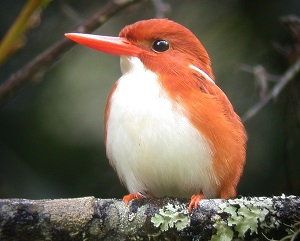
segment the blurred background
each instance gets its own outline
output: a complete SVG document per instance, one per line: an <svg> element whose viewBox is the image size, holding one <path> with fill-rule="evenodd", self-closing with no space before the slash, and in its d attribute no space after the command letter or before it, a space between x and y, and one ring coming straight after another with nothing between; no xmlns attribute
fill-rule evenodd
<svg viewBox="0 0 300 241"><path fill-rule="evenodd" d="M93 195L100 198L121 197L126 193L106 158L103 137L103 117L106 100L114 81L120 78L119 57L106 55L77 45L47 72L43 72L33 80L34 84L25 88L19 93L2 104L0 111L0 198L25 198L34 199L76 197ZM259 1L235 0L220 1L216 0L164 0L165 8L164 16L176 21L192 30L209 52L217 82L232 102L238 114L242 116L246 111L260 100L253 73L241 70L241 65L249 69L258 65L264 66L268 72L274 75L282 75L290 64L284 56L274 49L274 44L290 45L293 41L288 31L279 21L280 17L293 14L300 16L300 0ZM300 195L300 86L299 76L287 86L278 99L272 101L245 124L248 134L247 162L238 190L239 194L247 196L253 195L266 196L286 194ZM69 32L107 3L103 0L57 0L50 2L40 15L40 22L26 34L26 45L0 66L0 82L2 83L12 74L52 44L63 37L64 33ZM94 33L105 35L117 35L124 26L142 19L154 18L161 13L151 0L147 0L127 8L109 20ZM0 38L4 35L25 4L25 0L0 1ZM271 88L275 83L269 82Z"/></svg>

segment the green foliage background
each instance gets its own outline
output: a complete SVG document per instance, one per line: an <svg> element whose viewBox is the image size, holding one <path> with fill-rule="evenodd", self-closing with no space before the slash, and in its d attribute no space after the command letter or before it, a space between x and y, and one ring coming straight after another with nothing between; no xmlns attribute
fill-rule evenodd
<svg viewBox="0 0 300 241"><path fill-rule="evenodd" d="M103 116L106 99L113 84L120 76L118 57L106 55L77 45L60 61L40 78L36 79L33 86L27 88L0 108L0 198L57 198L86 196L91 195L104 198L113 197L122 197L126 192L106 159L103 138ZM192 30L202 42L210 54L217 82L232 102L240 116L259 100L253 80L253 75L240 70L240 64L254 65L261 64L271 73L280 75L287 69L288 65L284 58L271 47L274 42L285 44L291 43L291 39L284 26L279 23L279 17L291 14L300 15L300 2L296 0L261 1L233 0L220 1L216 0L165 0L171 7L171 11L165 16L178 22ZM276 101L269 104L245 125L249 136L247 162L239 187L239 195L279 195L283 193L300 195L299 175L300 171L300 133L299 104L300 86L298 77L297 82L289 85ZM72 31L80 22L105 5L106 1L85 0L51 1L42 14L40 25L28 32L26 45L0 67L0 82L4 82L8 77L50 45L63 37L64 33ZM95 33L105 35L116 35L126 25L142 19L155 17L156 12L152 2L148 1L138 5L130 7L110 20ZM0 1L0 36L3 36L22 8L25 1L21 0ZM64 7L66 3L76 11L77 16L67 15ZM291 95L292 91L297 93L298 103Z"/></svg>

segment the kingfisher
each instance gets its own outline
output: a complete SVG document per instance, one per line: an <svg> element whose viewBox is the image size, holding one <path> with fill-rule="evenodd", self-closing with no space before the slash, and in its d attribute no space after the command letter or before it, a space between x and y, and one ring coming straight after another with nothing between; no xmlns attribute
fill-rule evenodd
<svg viewBox="0 0 300 241"><path fill-rule="evenodd" d="M89 34L75 33L66 33L66 37L80 44L105 53L120 56L120 63L122 75L114 84L107 100L104 117L104 140L106 148L106 153L110 163L129 192L123 199L126 205L130 200L145 197L161 197L168 196L184 198L190 198L188 210L197 209L199 202L204 198L219 198L228 199L236 196L236 189L244 167L246 156L246 144L247 138L244 126L226 95L217 85L213 74L209 55L199 40L188 28L168 19L150 19L137 22L127 26L120 32L119 37L102 36Z"/></svg>

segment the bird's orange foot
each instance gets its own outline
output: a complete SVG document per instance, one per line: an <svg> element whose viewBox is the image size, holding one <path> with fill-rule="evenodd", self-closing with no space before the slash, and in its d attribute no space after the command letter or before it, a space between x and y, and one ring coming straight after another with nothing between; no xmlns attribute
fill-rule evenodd
<svg viewBox="0 0 300 241"><path fill-rule="evenodd" d="M188 208L188 211L191 212L193 207L195 208L193 209L197 209L198 207L199 202L204 198L204 195L202 194L195 194L197 195L192 195Z"/></svg>
<svg viewBox="0 0 300 241"><path fill-rule="evenodd" d="M124 196L123 199L124 204L127 205L128 205L129 201L133 200L134 199L138 199L142 198L142 195L133 193L134 194L129 194Z"/></svg>

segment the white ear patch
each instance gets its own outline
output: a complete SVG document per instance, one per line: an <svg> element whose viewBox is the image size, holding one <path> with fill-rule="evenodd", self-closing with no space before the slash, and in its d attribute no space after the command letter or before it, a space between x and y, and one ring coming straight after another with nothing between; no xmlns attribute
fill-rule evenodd
<svg viewBox="0 0 300 241"><path fill-rule="evenodd" d="M210 77L209 76L209 75L202 70L195 66L191 64L190 63L189 68L190 68L198 72L199 73L206 79L214 84L215 84L214 80Z"/></svg>

